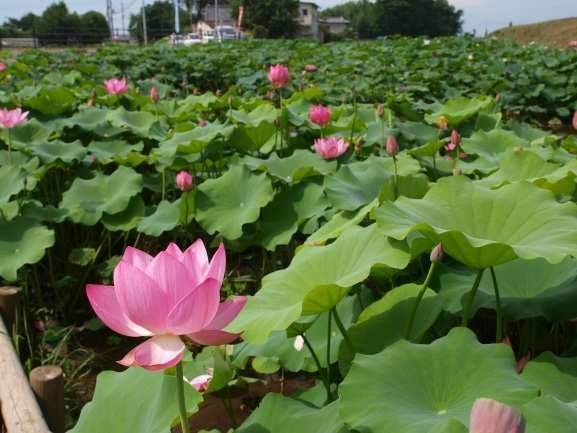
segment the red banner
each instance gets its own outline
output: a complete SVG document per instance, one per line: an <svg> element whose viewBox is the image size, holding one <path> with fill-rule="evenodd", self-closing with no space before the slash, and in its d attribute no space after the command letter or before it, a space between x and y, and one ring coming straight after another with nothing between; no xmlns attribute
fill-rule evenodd
<svg viewBox="0 0 577 433"><path fill-rule="evenodd" d="M238 19L237 24L237 28L240 29L242 28L242 24L245 10L245 8L242 4L239 8Z"/></svg>

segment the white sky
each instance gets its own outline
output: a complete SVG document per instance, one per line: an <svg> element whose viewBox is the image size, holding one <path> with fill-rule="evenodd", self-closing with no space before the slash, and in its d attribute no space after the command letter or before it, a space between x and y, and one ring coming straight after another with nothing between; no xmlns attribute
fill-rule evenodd
<svg viewBox="0 0 577 433"><path fill-rule="evenodd" d="M541 21L558 18L577 16L577 0L449 0L450 3L465 11L465 30L470 31L475 29L482 34L486 27L489 31L506 26L510 22L521 24ZM28 12L40 13L55 0L0 0L0 22L9 17L18 17ZM106 0L64 0L71 10L82 12L93 9L105 12ZM121 1L133 12L138 10L142 0L113 0L114 7L120 9ZM342 0L315 0L322 8L345 2ZM153 0L144 0L150 2Z"/></svg>

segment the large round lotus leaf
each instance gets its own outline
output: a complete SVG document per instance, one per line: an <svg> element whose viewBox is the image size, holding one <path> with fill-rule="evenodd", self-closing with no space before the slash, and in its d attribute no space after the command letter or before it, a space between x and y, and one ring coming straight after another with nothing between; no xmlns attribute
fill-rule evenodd
<svg viewBox="0 0 577 433"><path fill-rule="evenodd" d="M178 418L179 412L176 396L176 377L160 372L151 372L134 366L121 373L108 371L103 372L98 375L94 396L91 402L84 406L77 423L69 433L92 433L96 432L119 433L135 432L142 433L168 433L174 420ZM198 405L202 400L200 394L191 386L184 387L188 413L193 413L197 411Z"/></svg>
<svg viewBox="0 0 577 433"><path fill-rule="evenodd" d="M76 98L73 92L62 86L58 86L50 88L43 87L38 91L36 95L30 98L26 98L23 102L25 107L29 107L44 114L52 116L62 114L72 109L76 102Z"/></svg>
<svg viewBox="0 0 577 433"><path fill-rule="evenodd" d="M155 211L150 215L143 218L140 222L137 229L138 231L151 236L159 236L163 233L173 229L179 224L180 206L180 201L178 200L174 202L161 201Z"/></svg>
<svg viewBox="0 0 577 433"><path fill-rule="evenodd" d="M268 250L274 251L278 245L285 245L289 243L293 235L297 232L299 225L310 218L323 212L329 205L324 195L323 187L315 183L309 182L307 183L299 183L281 191L274 198L262 211L258 233L259 242Z"/></svg>
<svg viewBox="0 0 577 433"><path fill-rule="evenodd" d="M341 416L352 429L364 433L423 433L438 432L440 426L453 419L467 425L471 407L477 398L491 398L513 406L520 406L537 396L537 389L522 379L516 372L515 361L511 350L503 344L482 345L471 331L464 328L454 328L447 336L427 345L414 344L403 340L377 354L356 356L349 373L341 385Z"/></svg>
<svg viewBox="0 0 577 433"><path fill-rule="evenodd" d="M386 158L371 157L364 161L343 165L335 174L325 177L325 187L328 199L335 207L341 210L355 210L371 202L378 197L385 183L392 185L394 171L393 158ZM398 176L407 176L420 172L420 165L413 159L405 155L398 158Z"/></svg>
<svg viewBox="0 0 577 433"><path fill-rule="evenodd" d="M577 206L573 203L558 204L552 193L541 189L527 182L520 182L504 186L497 190L490 190L478 185L464 176L454 176L439 180L422 199L418 200L401 197L394 203L386 202L375 211L377 222L386 234L397 239L403 239L413 232L419 232L437 243L442 242L445 251L454 258L473 268L485 268L510 261L518 257L526 259L543 258L555 264L577 251Z"/></svg>
<svg viewBox="0 0 577 433"><path fill-rule="evenodd" d="M107 164L113 161L117 161L121 162L125 160L133 153L137 153L143 151L143 143L139 142L135 144L130 144L122 140L110 140L108 141L94 141L89 144L88 151L97 158L98 163Z"/></svg>
<svg viewBox="0 0 577 433"><path fill-rule="evenodd" d="M577 358L566 358L558 357L550 352L545 352L529 362L525 367L522 374L523 378L539 387L542 395L551 395L563 401L568 402L577 401Z"/></svg>
<svg viewBox="0 0 577 433"><path fill-rule="evenodd" d="M225 174L218 178L208 180L199 185L196 199L197 209L197 220L206 231L211 235L217 232L229 240L238 239L242 234L242 226L255 221L259 218L260 210L272 200L274 195L271 181L266 174L253 174L243 165L231 167Z"/></svg>
<svg viewBox="0 0 577 433"><path fill-rule="evenodd" d="M230 145L245 150L257 150L263 146L277 131L277 127L274 123L278 115L276 109L271 105L266 103L249 112L232 110L231 117L238 123L230 138Z"/></svg>
<svg viewBox="0 0 577 433"><path fill-rule="evenodd" d="M13 195L17 194L24 189L25 184L26 174L24 170L22 170L20 166L12 165L5 165L0 167L0 203L7 203Z"/></svg>
<svg viewBox="0 0 577 433"><path fill-rule="evenodd" d="M235 432L240 433L263 433L267 432L282 433L344 433L348 432L338 415L339 405L338 400L322 408L316 407L310 404L276 394L270 393L263 399L258 408L251 415Z"/></svg>
<svg viewBox="0 0 577 433"><path fill-rule="evenodd" d="M120 107L115 110L108 112L106 118L114 127L126 129L141 137L148 138L149 132L156 119L155 115L151 113L143 111L128 111L121 107Z"/></svg>
<svg viewBox="0 0 577 433"><path fill-rule="evenodd" d="M503 153L516 148L521 148L528 147L529 143L515 134L514 132L501 129L495 129L487 132L483 131L477 131L469 138L463 139L462 144L463 151L469 154L476 154L495 165L496 167ZM537 149L533 148L536 152L541 153Z"/></svg>
<svg viewBox="0 0 577 433"><path fill-rule="evenodd" d="M577 429L577 402L571 403L564 403L550 396L539 397L528 403L523 408L523 414L526 421L526 433L574 433Z"/></svg>
<svg viewBox="0 0 577 433"><path fill-rule="evenodd" d="M309 176L324 175L331 173L337 168L337 161L327 161L321 158L318 154L302 149L297 149L291 156L283 158L279 158L275 152L267 160L247 157L241 161L253 170L266 170L270 175L289 183L293 182L297 182Z"/></svg>
<svg viewBox="0 0 577 433"><path fill-rule="evenodd" d="M144 216L145 212L145 206L144 201L141 196L133 196L131 199L127 207L123 211L113 214L104 213L102 219L102 223L108 231L129 231L137 227Z"/></svg>
<svg viewBox="0 0 577 433"><path fill-rule="evenodd" d="M45 254L45 250L54 244L54 232L46 227L40 224L37 220L25 217L17 217L8 222L0 218L0 276L6 280L14 282L17 278L17 271L23 266L27 264L34 264L41 260Z"/></svg>
<svg viewBox="0 0 577 433"><path fill-rule="evenodd" d="M120 167L114 172L108 176L98 172L93 179L76 178L69 189L63 195L59 207L68 211L68 216L72 221L86 225L95 225L100 219L104 213L113 214L119 213L126 209L132 197L139 193L142 188L142 176L128 167Z"/></svg>
<svg viewBox="0 0 577 433"><path fill-rule="evenodd" d="M31 145L41 143L47 141L52 132L52 130L35 119L32 119L27 122L11 130L12 139L12 143L15 148L19 148L21 147L26 148ZM6 142L8 133L6 129L2 129L2 139Z"/></svg>
<svg viewBox="0 0 577 433"><path fill-rule="evenodd" d="M98 126L103 124L107 122L106 118L109 110L93 107L91 108L85 109L78 112L71 117L65 120L65 125L71 127L78 126L85 130L91 131L95 130Z"/></svg>
<svg viewBox="0 0 577 433"><path fill-rule="evenodd" d="M507 317L516 320L526 318L543 316L553 321L560 321L567 320L577 317L577 260L568 257L559 264L551 264L544 259L526 260L518 259L498 266L494 268L500 292L502 313ZM443 299L445 309L455 314L461 311L464 300L471 288L476 277L476 273L465 270L457 272L445 266L439 278L440 295ZM473 312L481 308L495 309L496 305L492 278L490 272L485 272L482 278L473 308Z"/></svg>
<svg viewBox="0 0 577 433"><path fill-rule="evenodd" d="M247 305L229 328L235 332L244 332L244 338L254 344L264 344L272 331L286 329L303 314L316 314L328 310L338 303L352 286L366 279L369 275L373 266L378 264L397 269L403 269L409 262L409 253L392 246L374 224L366 228L352 227L341 235L335 242L327 246L305 247L295 256L288 268L266 275L262 281L262 287L254 297L250 297Z"/></svg>
<svg viewBox="0 0 577 433"><path fill-rule="evenodd" d="M542 188L551 190L556 193L564 193L569 194L573 192L575 188L575 178L577 175L577 161L574 160L562 166L548 162L533 152L531 151L512 151L505 154L499 162L499 169L495 173L479 182L490 187L498 187L504 184L524 180L526 180Z"/></svg>
<svg viewBox="0 0 577 433"><path fill-rule="evenodd" d="M432 113L426 115L425 119L428 123L436 125L442 116L447 118L451 126L456 126L465 121L475 116L481 111L485 110L491 106L492 102L492 98L489 96L480 96L472 99L460 97L448 100L445 104L440 106L437 110Z"/></svg>
<svg viewBox="0 0 577 433"><path fill-rule="evenodd" d="M69 143L58 140L53 141L48 141L29 146L29 150L35 155L38 156L43 163L50 163L59 160L66 163L71 163L74 161L78 161L83 159L86 153L86 149L83 147L82 143L78 140Z"/></svg>

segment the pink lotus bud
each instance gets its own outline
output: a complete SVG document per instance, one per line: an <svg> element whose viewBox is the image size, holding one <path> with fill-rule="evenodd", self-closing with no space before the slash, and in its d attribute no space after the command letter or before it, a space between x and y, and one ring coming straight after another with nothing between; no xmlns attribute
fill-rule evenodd
<svg viewBox="0 0 577 433"><path fill-rule="evenodd" d="M330 159L335 158L341 155L347 151L349 144L345 139L337 137L332 136L330 137L315 139L314 144L315 151L323 158L326 159Z"/></svg>
<svg viewBox="0 0 577 433"><path fill-rule="evenodd" d="M437 244L432 250L430 256L430 261L432 262L439 263L442 261L444 254L442 246L442 244Z"/></svg>
<svg viewBox="0 0 577 433"><path fill-rule="evenodd" d="M516 367L517 372L520 374L522 373L525 367L532 357L531 352L528 353L517 360Z"/></svg>
<svg viewBox="0 0 577 433"><path fill-rule="evenodd" d="M329 124L331 119L331 112L330 108L320 105L311 106L309 110L308 116L310 121L318 125L322 128Z"/></svg>
<svg viewBox="0 0 577 433"><path fill-rule="evenodd" d="M393 135L390 135L387 140L386 145L386 152L391 156L395 156L397 155L399 151L399 147L398 143L396 139Z"/></svg>
<svg viewBox="0 0 577 433"><path fill-rule="evenodd" d="M43 332L47 329L46 328L44 321L40 320L36 320L34 323L34 327L37 331L42 332Z"/></svg>
<svg viewBox="0 0 577 433"><path fill-rule="evenodd" d="M128 84L126 78L119 79L117 78L113 78L104 81L103 84L108 94L113 95L121 95L127 92L129 88L128 89Z"/></svg>
<svg viewBox="0 0 577 433"><path fill-rule="evenodd" d="M0 109L0 124L4 127L9 129L17 126L24 123L27 119L29 112L23 112L21 108L11 109L13 110L4 109Z"/></svg>
<svg viewBox="0 0 577 433"><path fill-rule="evenodd" d="M524 433L525 429L525 424L520 412L511 407L490 399L482 398L476 400L473 406L470 414L469 433Z"/></svg>
<svg viewBox="0 0 577 433"><path fill-rule="evenodd" d="M306 64L304 70L308 73L313 73L317 71L318 69L316 65L312 64Z"/></svg>
<svg viewBox="0 0 577 433"><path fill-rule="evenodd" d="M159 100L159 91L157 87L154 86L150 88L149 93L149 97L152 102L155 103Z"/></svg>
<svg viewBox="0 0 577 433"><path fill-rule="evenodd" d="M188 172L183 170L178 173L176 177L176 183L179 189L183 192L184 192L188 191L191 187L193 183L193 176Z"/></svg>
<svg viewBox="0 0 577 433"><path fill-rule="evenodd" d="M298 335L295 339L293 345L294 349L299 352L302 351L302 350L304 346L304 339L302 335Z"/></svg>
<svg viewBox="0 0 577 433"><path fill-rule="evenodd" d="M4 63L0 63L0 72L1 72L5 71L7 67Z"/></svg>
<svg viewBox="0 0 577 433"><path fill-rule="evenodd" d="M457 146L459 145L461 141L461 137L457 130L453 130L451 134L451 143L453 143Z"/></svg>
<svg viewBox="0 0 577 433"><path fill-rule="evenodd" d="M206 120L203 118L199 118L199 119L197 123L198 127L204 128L207 124Z"/></svg>
<svg viewBox="0 0 577 433"><path fill-rule="evenodd" d="M290 77L289 70L286 66L282 65L275 65L270 67L268 74L268 79L275 88L281 88L285 86L288 82Z"/></svg>
<svg viewBox="0 0 577 433"><path fill-rule="evenodd" d="M573 48L577 48L577 40L573 40L568 43L569 47Z"/></svg>
<svg viewBox="0 0 577 433"><path fill-rule="evenodd" d="M384 117L385 109L383 104L378 104L376 111L377 117L382 118Z"/></svg>
<svg viewBox="0 0 577 433"><path fill-rule="evenodd" d="M209 369L208 374L201 375L197 376L190 380L186 379L184 380L188 383L199 392L203 392L207 390L213 378L213 369Z"/></svg>
<svg viewBox="0 0 577 433"><path fill-rule="evenodd" d="M577 110L574 114L572 121L572 125L575 130L577 130Z"/></svg>

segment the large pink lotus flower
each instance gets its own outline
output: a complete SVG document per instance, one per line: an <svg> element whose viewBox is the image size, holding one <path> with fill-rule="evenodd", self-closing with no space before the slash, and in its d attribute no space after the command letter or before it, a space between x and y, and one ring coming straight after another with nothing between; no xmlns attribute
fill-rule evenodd
<svg viewBox="0 0 577 433"><path fill-rule="evenodd" d="M95 312L106 325L117 333L131 337L151 337L128 353L119 363L125 366L137 365L149 370L165 369L176 365L182 358L185 348L180 336L186 336L200 345L222 345L233 341L239 336L222 330L235 318L245 305L247 298L239 297L220 303L220 288L225 274L226 262L225 250L222 243L210 261L202 240L197 240L184 253L174 243L154 257L129 246L114 271L114 286L89 284L86 288L88 298Z"/></svg>
<svg viewBox="0 0 577 433"><path fill-rule="evenodd" d="M475 401L470 414L469 433L524 433L525 429L525 424L523 419L519 412L511 407L490 399L482 398Z"/></svg>
<svg viewBox="0 0 577 433"><path fill-rule="evenodd" d="M208 369L208 374L199 375L189 380L185 378L184 380L188 383L199 392L203 392L208 389L213 378L213 369Z"/></svg>
<svg viewBox="0 0 577 433"><path fill-rule="evenodd" d="M122 79L115 78L111 78L103 82L104 87L108 94L113 95L121 95L127 92L129 88L126 78L120 78Z"/></svg>
<svg viewBox="0 0 577 433"><path fill-rule="evenodd" d="M25 122L29 113L30 112L23 112L21 108L11 109L13 110L4 109L0 109L0 125L6 128L12 128L21 124Z"/></svg>
<svg viewBox="0 0 577 433"><path fill-rule="evenodd" d="M288 82L290 77L289 70L286 66L278 64L280 65L275 65L270 67L268 74L268 79L275 88L280 88L285 86Z"/></svg>
<svg viewBox="0 0 577 433"><path fill-rule="evenodd" d="M326 126L330 123L331 117L331 109L322 105L316 105L310 107L308 115L310 121L318 125L322 128Z"/></svg>
<svg viewBox="0 0 577 433"><path fill-rule="evenodd" d="M2 72L6 70L7 68L7 67L4 63L0 63L0 72Z"/></svg>
<svg viewBox="0 0 577 433"><path fill-rule="evenodd" d="M341 155L347 151L349 144L345 139L333 136L330 137L315 139L314 144L315 151L323 158L326 159L330 159L335 158Z"/></svg>

